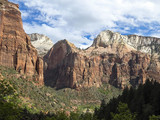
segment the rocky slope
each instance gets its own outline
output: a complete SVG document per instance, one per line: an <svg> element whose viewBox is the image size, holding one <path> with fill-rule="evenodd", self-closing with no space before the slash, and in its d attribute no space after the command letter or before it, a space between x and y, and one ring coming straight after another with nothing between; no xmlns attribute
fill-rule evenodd
<svg viewBox="0 0 160 120"><path fill-rule="evenodd" d="M127 36L119 34L121 33L116 33L115 31L115 33L111 31L104 31L102 32L101 32L95 40L92 46L101 47L106 47L110 44L116 43L120 43L123 44L123 43L129 46L130 47L131 47L138 51L149 54L155 54L160 55L160 40L159 38L151 37L146 37L135 35L129 35Z"/></svg>
<svg viewBox="0 0 160 120"><path fill-rule="evenodd" d="M29 36L24 32L22 24L21 14L18 5L10 2L7 1L9 0L0 0L0 65L1 65L14 68L22 74L24 74L31 77L32 79L33 77L41 84L43 84L43 60L37 56L37 51L31 44Z"/></svg>
<svg viewBox="0 0 160 120"><path fill-rule="evenodd" d="M109 83L119 88L123 88L126 86L135 86L146 81L147 78L156 80L160 83L160 39L156 38L149 37L145 37L133 35L125 36L118 34L120 33L115 33L111 31L102 31L95 39L92 46L85 50L81 50L77 48L72 44L65 40L60 41L54 45L44 58L45 62L47 62L47 66L45 73L45 84L54 87L59 88L57 89L66 87L78 89L84 87L89 87L94 86L98 87L105 83Z"/></svg>
<svg viewBox="0 0 160 120"><path fill-rule="evenodd" d="M51 39L46 36L41 34L34 33L32 34L27 34L30 36L32 45L37 49L38 53L40 56L44 56L50 49L53 45L53 43Z"/></svg>

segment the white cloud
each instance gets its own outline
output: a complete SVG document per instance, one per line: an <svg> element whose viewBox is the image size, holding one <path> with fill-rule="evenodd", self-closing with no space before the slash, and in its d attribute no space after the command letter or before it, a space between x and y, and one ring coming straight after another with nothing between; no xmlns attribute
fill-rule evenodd
<svg viewBox="0 0 160 120"><path fill-rule="evenodd" d="M39 25L35 23L31 24L26 23L22 24L24 25L24 28L28 34L35 33L36 30L36 33L41 33L45 35L46 35L54 40L54 43L58 41L59 40L67 39L68 40L73 43L77 46L82 48L83 45L81 44L86 43L87 45L85 46L90 45L92 44L92 41L87 39L88 38L84 38L83 35L82 37L79 31L75 31L71 33L71 32L66 33L66 31L62 29L58 28L53 28L45 24Z"/></svg>
<svg viewBox="0 0 160 120"><path fill-rule="evenodd" d="M22 10L21 12L23 20L24 19L26 19L29 15L30 14L26 11Z"/></svg>
<svg viewBox="0 0 160 120"><path fill-rule="evenodd" d="M87 38L83 37L86 34L90 34L95 37L102 29L109 29L117 31L122 32L130 33L131 28L138 27L144 24L151 24L152 29L152 23L156 22L158 25L160 22L160 9L159 7L160 1L156 0L133 0L135 1L127 0L31 0L33 1L25 0L14 0L14 2L23 2L29 9L41 11L38 17L34 18L43 22L48 23L48 25L43 23L44 24L33 23L29 22L24 24L25 31L28 33L34 32L45 34L51 38L54 42L65 38L72 42L79 47L84 47L83 43L90 45L92 41L88 40ZM26 11L22 11L22 17L26 18L29 16ZM123 27L125 28L119 28L115 22L120 22L124 23L120 26ZM138 31L134 33L140 33L139 31ZM143 31L141 31L141 34L143 34Z"/></svg>

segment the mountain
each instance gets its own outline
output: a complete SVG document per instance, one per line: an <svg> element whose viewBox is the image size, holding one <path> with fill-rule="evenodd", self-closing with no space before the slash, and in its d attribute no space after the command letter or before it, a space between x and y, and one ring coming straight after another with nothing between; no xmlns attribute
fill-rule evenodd
<svg viewBox="0 0 160 120"><path fill-rule="evenodd" d="M160 82L160 38L147 37L132 35L125 36L111 31L104 31L100 33L89 48L85 50L80 49L66 40L61 40L54 45L43 58L39 57L36 48L31 43L30 37L24 32L21 16L18 5L10 2L7 0L0 0L0 109L0 119L17 119L15 120L24 119L30 119L34 120L43 119L69 119L69 114L71 119L88 119L93 116L93 119L97 117L89 113L89 112L93 113L95 107L99 107L101 99L108 103L110 99L115 98L110 102L109 109L106 107L100 107L100 109L95 109L95 113L97 113L101 118L107 114L111 115L110 112L104 112L105 110L110 111L113 107L116 111L116 105L120 99L125 100L130 103L129 107L132 107L138 110L140 116L142 110L144 111L143 115L151 115L154 113L159 114L159 100L158 96L160 95L159 84L155 82L146 82L147 79L151 80L152 79ZM34 34L30 36L36 39L33 42L39 47L39 43L43 43L42 49L38 47L41 51L45 47L50 45L51 41L43 35ZM135 87L141 83L145 83L144 86L140 85L137 91L131 87L130 92L127 92L128 88L127 87L119 98L122 90L117 88L123 88L127 86L131 86ZM118 96L119 100L114 99ZM86 111L86 115L82 113ZM66 111L67 117L64 112L64 111ZM44 79L43 79L43 71L44 73ZM102 106L106 104L101 103ZM50 87L52 87L58 88L56 89Z"/></svg>
<svg viewBox="0 0 160 120"><path fill-rule="evenodd" d="M50 49L53 45L53 43L51 39L44 35L36 33L32 33L34 34L28 34L29 37L30 35L32 45L37 49L38 53L40 56L44 56Z"/></svg>
<svg viewBox="0 0 160 120"><path fill-rule="evenodd" d="M43 60L37 56L37 51L31 44L30 38L29 37L24 31L22 23L21 14L20 10L18 5L10 2L7 1L9 0L0 0L0 46L0 65L10 67L15 69L20 72L18 73L24 74L33 79L39 82L39 84L43 84Z"/></svg>
<svg viewBox="0 0 160 120"><path fill-rule="evenodd" d="M135 35L127 35L129 36L124 35L120 35L120 33L114 32L107 30L109 31L102 31L94 41L93 45L91 46L95 47L93 46L100 47L106 47L110 44L117 43L123 43L129 46L130 47L131 47L138 51L152 55L154 55L152 54L159 55L160 57L160 40L159 38L151 37L147 37Z"/></svg>
<svg viewBox="0 0 160 120"><path fill-rule="evenodd" d="M160 39L158 38L138 36L136 35L129 35L127 36L107 30L108 31L102 31L95 39L91 47L85 50L78 49L71 43L66 40L60 41L54 45L48 53L44 57L44 61L48 64L44 74L45 78L45 84L52 87L56 87L58 89L67 87L77 89L85 87L90 87L94 86L99 87L103 85L101 84L108 83L119 88L123 88L127 86L136 86L141 83L145 83L146 79L153 79L160 82Z"/></svg>

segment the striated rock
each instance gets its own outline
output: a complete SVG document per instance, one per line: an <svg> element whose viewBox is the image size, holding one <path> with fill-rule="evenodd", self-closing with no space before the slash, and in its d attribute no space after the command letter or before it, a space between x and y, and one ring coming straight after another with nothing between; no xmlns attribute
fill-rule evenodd
<svg viewBox="0 0 160 120"><path fill-rule="evenodd" d="M69 82L74 78L70 77L72 76L72 72L69 71L70 68L68 67L65 68L64 66L73 66L72 59L73 58L69 58L69 54L73 52L73 51L77 49L74 45L70 43L66 40L61 40L63 41L60 41L53 46L47 54L48 55L44 56L44 61L46 61L48 65L48 66L45 68L49 70L47 70L45 76L47 86L48 85L55 86L55 83L58 88L62 86L62 88L65 87L71 86L72 82ZM59 65L63 68L58 69L57 69ZM64 59L67 59L65 64L62 62L66 60ZM54 77L52 76L56 74L56 76ZM65 81L67 82L64 82Z"/></svg>
<svg viewBox="0 0 160 120"><path fill-rule="evenodd" d="M113 32L108 30L106 31L101 32L95 40L92 46L101 47L106 47L111 44L118 43L123 43L129 46L130 47L131 47L138 51L145 53L152 54L156 54L160 55L160 38L150 37L146 37L135 35L127 35L129 36L122 35L119 33Z"/></svg>
<svg viewBox="0 0 160 120"><path fill-rule="evenodd" d="M29 36L24 32L21 18L21 14L19 10L19 6L16 4L9 2L6 0L0 0L0 65L1 65L14 68L22 74L25 74L30 77L33 78L33 75L37 81L41 84L43 84L43 60L37 56L37 51L31 44Z"/></svg>
<svg viewBox="0 0 160 120"><path fill-rule="evenodd" d="M125 36L109 31L104 31L97 36L94 41L92 46L85 50L81 50L77 48L72 44L65 40L60 41L54 45L44 58L47 64L45 74L46 78L45 79L45 84L54 87L58 89L66 87L78 89L82 87L89 87L94 86L98 87L105 83L108 83L115 86L119 88L123 88L127 86L136 86L142 83L142 84L148 79L153 79L160 82L160 72L159 45L160 39L156 38L148 37L144 37L133 35L129 36Z"/></svg>
<svg viewBox="0 0 160 120"><path fill-rule="evenodd" d="M27 34L30 36L32 45L37 49L39 55L43 57L50 49L53 45L53 43L51 39L46 36L41 34L34 33L32 34Z"/></svg>

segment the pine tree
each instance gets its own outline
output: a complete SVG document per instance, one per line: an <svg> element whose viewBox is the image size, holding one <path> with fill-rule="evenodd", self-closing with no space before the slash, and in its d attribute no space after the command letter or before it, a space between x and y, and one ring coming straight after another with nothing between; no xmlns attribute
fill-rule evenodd
<svg viewBox="0 0 160 120"><path fill-rule="evenodd" d="M118 111L118 113L114 114L115 113L111 113L112 117L113 117L112 120L136 120L136 115L131 113L129 109L127 104L123 103L120 102L117 109Z"/></svg>

